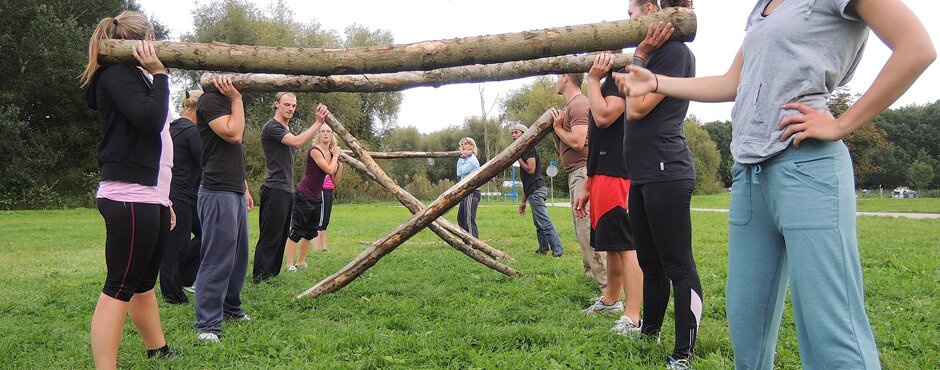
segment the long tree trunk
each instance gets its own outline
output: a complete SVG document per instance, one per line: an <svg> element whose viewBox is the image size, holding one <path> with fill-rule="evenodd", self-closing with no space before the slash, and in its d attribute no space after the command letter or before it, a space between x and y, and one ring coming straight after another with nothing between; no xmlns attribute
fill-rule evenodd
<svg viewBox="0 0 940 370"><path fill-rule="evenodd" d="M471 247L453 234L449 232L446 226L454 226L444 219L440 218L433 222L428 226L432 231L454 248L462 252L468 256L490 268L511 277L519 276L521 273L490 258L485 254ZM341 155L341 159L348 164L358 169L374 180L393 192L402 204L414 214L422 210L424 207L417 199L396 185L392 186L384 183L361 162L344 153Z"/></svg>
<svg viewBox="0 0 940 370"><path fill-rule="evenodd" d="M401 244L441 216L477 188L497 175L508 167L527 150L532 147L551 130L553 122L552 115L553 109L549 109L518 139L481 167L478 171L462 180L446 191L427 207L365 250L352 261L340 270L298 296L311 298L337 291L348 284Z"/></svg>
<svg viewBox="0 0 940 370"><path fill-rule="evenodd" d="M697 25L696 17L690 8L668 8L651 15L627 20L560 27L522 32L394 45L338 49L247 46L212 43L208 44L161 41L155 43L158 56L165 66L174 68L252 73L278 73L325 76L339 74L381 73L424 70L474 64L489 64L579 53L591 51L621 49L636 45L644 39L649 25L662 21L674 23L676 29L671 39L686 42L694 39ZM137 64L131 50L139 41L109 39L101 42L98 56L101 63Z"/></svg>
<svg viewBox="0 0 940 370"><path fill-rule="evenodd" d="M365 173L394 194L412 213L417 213L425 207L422 203L395 183L380 166L376 163L365 149L353 135L338 121L330 114L326 122L331 126L336 134L345 141L352 151L359 155L362 163L367 169ZM494 258L515 261L505 253L484 243L464 230L444 219L440 219L436 221L441 228L463 240L473 248L481 251ZM462 246L453 245L459 250Z"/></svg>
<svg viewBox="0 0 940 370"><path fill-rule="evenodd" d="M436 152L403 151L393 151L391 152L367 152L371 158L386 159L418 158L449 158L451 157L455 158L460 156L460 151ZM353 157L358 157L358 154L350 150L345 150L342 152Z"/></svg>
<svg viewBox="0 0 940 370"><path fill-rule="evenodd" d="M594 55L576 55L544 58L495 64L482 64L444 68L427 71L415 71L392 73L360 75L304 76L277 74L236 74L232 76L234 86L241 92L262 92L281 91L304 92L371 92L398 91L418 87L438 87L449 84L501 81L548 74L586 72L592 67ZM615 54L613 61L613 68L622 68L630 64L634 54ZM200 82L204 90L214 90L213 79L217 73L204 73Z"/></svg>

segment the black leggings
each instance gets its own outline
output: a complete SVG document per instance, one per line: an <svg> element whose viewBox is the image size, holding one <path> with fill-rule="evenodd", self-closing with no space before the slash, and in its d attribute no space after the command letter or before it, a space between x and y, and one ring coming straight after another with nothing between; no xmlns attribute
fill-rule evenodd
<svg viewBox="0 0 940 370"><path fill-rule="evenodd" d="M637 257L644 276L642 332L649 335L659 335L670 296L670 280L674 290L676 340L673 355L676 359L691 357L702 313L702 290L692 251L690 204L691 196L695 183L694 179L632 185L629 194L630 221L637 247Z"/></svg>
<svg viewBox="0 0 940 370"><path fill-rule="evenodd" d="M105 250L107 273L103 293L116 299L127 302L136 293L146 292L154 288L160 266L166 239L169 233L170 212L168 207L156 204L113 201L99 197L96 201L100 213L104 219L106 227L106 243Z"/></svg>
<svg viewBox="0 0 940 370"><path fill-rule="evenodd" d="M176 215L176 226L168 235L159 274L161 291L165 301L178 304L185 303L189 301L182 288L193 284L198 267L201 231L195 204L190 201L179 198L175 198L171 196L174 211Z"/></svg>

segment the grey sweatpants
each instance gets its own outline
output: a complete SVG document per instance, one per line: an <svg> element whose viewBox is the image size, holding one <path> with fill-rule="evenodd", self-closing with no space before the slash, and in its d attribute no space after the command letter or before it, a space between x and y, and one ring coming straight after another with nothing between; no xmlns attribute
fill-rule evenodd
<svg viewBox="0 0 940 370"><path fill-rule="evenodd" d="M239 318L245 314L241 307L240 293L244 284L248 265L248 228L246 203L243 194L225 191L213 191L200 187L198 196L197 207L203 228L202 233L201 263L195 282L196 287L195 328L201 332L221 333L220 324L224 318Z"/></svg>

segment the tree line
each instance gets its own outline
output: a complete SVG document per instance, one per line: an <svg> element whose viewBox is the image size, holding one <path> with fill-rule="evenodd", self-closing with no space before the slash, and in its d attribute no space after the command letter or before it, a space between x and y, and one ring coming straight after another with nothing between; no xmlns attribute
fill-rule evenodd
<svg viewBox="0 0 940 370"><path fill-rule="evenodd" d="M141 10L135 0L9 0L0 3L0 13L8 17L0 26L0 94L0 209L54 208L92 206L98 178L95 154L100 136L96 114L85 106L84 95L77 78L87 61L87 40L99 19L127 10ZM300 131L313 121L313 106L324 102L345 126L371 150L454 151L460 138L470 136L478 142L482 162L492 157L510 143L509 127L516 123L531 124L547 107L562 108L565 100L554 92L553 77L542 77L500 99L499 111L491 115L482 107L480 116L469 117L432 133L423 133L396 118L403 98L400 92L368 93L297 93L299 107L291 128ZM940 182L940 108L939 102L887 110L846 139L856 164L856 177L859 187L890 189L903 184L918 189L936 189ZM394 38L389 31L353 24L341 31L325 29L316 21L298 21L291 9L280 0L263 9L246 0L217 0L200 3L194 11L194 30L182 36L181 41L330 48L394 44ZM730 186L730 121L700 122L692 117L686 121L685 130L698 172L697 193L715 193ZM380 164L400 184L420 198L434 198L455 182L454 161L447 159L382 160ZM260 143L260 127L272 117L273 93L245 93L246 123L245 143L249 184L256 189L265 174L265 163ZM337 198L341 201L391 200L392 196L351 169L343 172ZM171 70L173 85L196 90L200 72ZM836 116L845 110L857 96L840 89L830 99L830 109ZM550 136L537 145L545 166L558 157ZM563 170L554 179L555 195L566 196L567 178ZM157 39L165 39L169 32L159 19L151 18ZM482 190L506 192L499 183L510 178L509 171ZM302 173L305 152L297 151L295 173ZM181 90L172 97L171 106L178 106Z"/></svg>

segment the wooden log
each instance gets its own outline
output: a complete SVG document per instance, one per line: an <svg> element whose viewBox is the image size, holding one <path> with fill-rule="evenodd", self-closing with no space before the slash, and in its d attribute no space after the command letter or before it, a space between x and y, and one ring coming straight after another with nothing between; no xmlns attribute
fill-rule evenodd
<svg viewBox="0 0 940 370"><path fill-rule="evenodd" d="M371 158L386 159L419 158L447 158L451 157L455 158L460 156L460 151L436 152L403 151L393 151L391 152L367 152ZM344 153L352 157L358 157L358 154L351 150L343 150Z"/></svg>
<svg viewBox="0 0 940 370"><path fill-rule="evenodd" d="M366 249L352 261L340 270L298 296L312 298L337 291L348 284L401 244L438 218L472 192L507 168L527 150L532 147L551 130L553 122L551 113L553 109L549 109L519 138L481 167L478 171L462 180L446 191L424 209Z"/></svg>
<svg viewBox="0 0 940 370"><path fill-rule="evenodd" d="M368 166L360 161L353 159L350 155L343 154L340 159L356 168L387 189L392 192L401 203L414 214L425 208L425 205L412 195L403 189L390 179L384 171L378 168L378 177L371 168L379 166ZM456 236L470 246L470 248L481 251L494 259L504 259L515 262L515 260L503 251L492 247L467 232L463 229L445 219L441 218L432 222L431 227L439 226L448 233ZM464 245L459 246L451 244L457 249L463 251Z"/></svg>
<svg viewBox="0 0 940 370"><path fill-rule="evenodd" d="M513 277L522 275L518 271L492 259L482 252L471 247L446 229L445 224L453 225L444 219L440 218L431 223L428 227L442 239L454 248L486 266L508 276ZM421 211L424 207L418 200L396 185L390 187L385 184L361 162L344 153L341 157L343 161L358 169L393 192L403 205L414 214ZM488 246L487 246L488 249L495 250Z"/></svg>
<svg viewBox="0 0 940 370"><path fill-rule="evenodd" d="M438 87L449 84L512 80L526 77L550 74L587 72L593 63L594 55L576 55L544 58L495 64L481 64L444 68L427 71L415 71L379 74L358 75L306 76L275 74L236 74L232 76L234 86L241 92L266 92L281 91L304 92L374 92L397 91L418 87ZM613 68L623 68L631 63L633 54L616 54L613 60ZM217 73L204 73L201 77L201 85L204 90L214 90L215 86L212 82Z"/></svg>
<svg viewBox="0 0 940 370"><path fill-rule="evenodd" d="M251 73L277 73L326 76L340 74L383 73L435 69L462 65L498 63L580 53L601 50L612 50L635 46L645 38L648 26L654 22L667 21L676 25L672 40L688 42L694 39L697 25L696 17L690 8L668 8L652 15L626 20L550 28L531 31L393 45L338 49L247 46L216 43L188 43L164 41L155 42L158 56L166 67L173 68ZM107 39L100 43L99 62L106 64L137 64L131 50L139 41Z"/></svg>
<svg viewBox="0 0 940 370"><path fill-rule="evenodd" d="M380 166L374 161L370 155L354 136L346 130L344 126L331 115L327 117L326 123L331 126L336 134L345 141L350 149L360 156L361 162L366 169L365 173L395 195L413 214L424 208L424 204L394 182ZM493 258L515 261L503 251L493 248L459 227L444 219L440 219L436 222L441 228L465 241L471 248L482 251ZM457 249L462 250L463 246L453 245ZM351 160L346 162L355 165Z"/></svg>

